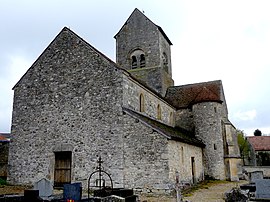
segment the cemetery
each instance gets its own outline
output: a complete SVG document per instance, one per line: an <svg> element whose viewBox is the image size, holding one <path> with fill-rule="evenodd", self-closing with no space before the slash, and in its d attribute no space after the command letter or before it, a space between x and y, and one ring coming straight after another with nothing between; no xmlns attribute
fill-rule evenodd
<svg viewBox="0 0 270 202"><path fill-rule="evenodd" d="M35 183L33 189L28 189L24 190L24 195L0 195L0 202L57 202L106 202L134 202L138 201L138 196L134 194L133 189L115 188L113 186L113 181L109 173L108 173L103 169L102 164L103 162L99 156L98 162L97 160L98 165L95 171L90 174L88 181L88 187L87 194L83 194L82 185L81 183L72 183L63 185L63 192L58 194L53 194L54 188L52 182L47 179L43 178Z"/></svg>
<svg viewBox="0 0 270 202"><path fill-rule="evenodd" d="M248 201L270 201L270 179L264 179L264 176L262 171L252 171L254 172L249 172L248 175L249 182L248 184L244 184L239 187L236 187L229 191L230 192L225 193L226 202L241 201L245 202Z"/></svg>

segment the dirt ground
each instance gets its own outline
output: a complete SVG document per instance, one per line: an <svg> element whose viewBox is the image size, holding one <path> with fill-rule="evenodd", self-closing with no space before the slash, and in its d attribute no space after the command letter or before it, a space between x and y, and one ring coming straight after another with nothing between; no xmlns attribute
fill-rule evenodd
<svg viewBox="0 0 270 202"><path fill-rule="evenodd" d="M241 186L239 185L248 183L247 181L233 182L227 182L225 181L221 183L215 183L204 186L201 188L190 194L189 193L190 196L185 197L184 196L183 201L194 202L224 202L224 193L230 190L234 187ZM143 196L141 197L140 198L140 202L176 202L176 198L162 197L149 197Z"/></svg>
<svg viewBox="0 0 270 202"><path fill-rule="evenodd" d="M20 186L14 186L4 185L0 185L0 195L13 194L23 194L25 189L27 189L30 187Z"/></svg>

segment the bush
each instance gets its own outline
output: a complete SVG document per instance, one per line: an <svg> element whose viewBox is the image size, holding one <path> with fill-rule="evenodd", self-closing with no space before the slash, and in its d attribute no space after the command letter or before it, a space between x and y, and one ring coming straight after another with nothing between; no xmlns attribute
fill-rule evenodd
<svg viewBox="0 0 270 202"><path fill-rule="evenodd" d="M5 180L1 178L0 179L0 185L7 185L7 184L6 180Z"/></svg>

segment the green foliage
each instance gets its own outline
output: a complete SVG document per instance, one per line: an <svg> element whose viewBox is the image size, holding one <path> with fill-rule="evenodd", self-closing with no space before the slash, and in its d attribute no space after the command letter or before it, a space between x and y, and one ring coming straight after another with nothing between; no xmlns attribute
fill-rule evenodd
<svg viewBox="0 0 270 202"><path fill-rule="evenodd" d="M6 180L5 180L1 178L0 179L0 185L7 185L7 184Z"/></svg>
<svg viewBox="0 0 270 202"><path fill-rule="evenodd" d="M270 153L266 152L258 152L257 156L256 154L257 161L257 165L260 166L270 166Z"/></svg>
<svg viewBox="0 0 270 202"><path fill-rule="evenodd" d="M248 157L249 157L250 149L249 144L247 140L244 136L243 132L242 131L238 131L238 137L237 135L239 150L240 150L240 154L243 160Z"/></svg>
<svg viewBox="0 0 270 202"><path fill-rule="evenodd" d="M257 128L254 132L254 136L262 136L262 132L258 129Z"/></svg>

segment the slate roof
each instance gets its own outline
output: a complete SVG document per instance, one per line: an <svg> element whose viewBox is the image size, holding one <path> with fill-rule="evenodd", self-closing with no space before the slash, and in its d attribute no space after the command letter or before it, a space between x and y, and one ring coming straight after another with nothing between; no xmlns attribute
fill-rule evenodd
<svg viewBox="0 0 270 202"><path fill-rule="evenodd" d="M250 144L251 144L255 151L270 151L270 136L254 136L250 137L247 137L248 140Z"/></svg>
<svg viewBox="0 0 270 202"><path fill-rule="evenodd" d="M118 32L114 37L115 39L116 37L119 33L120 33L123 28L127 23L134 13L137 12L144 16L146 18L156 26L160 32L170 45L174 45L172 43L161 27L152 22L149 18L142 13L139 9L135 8L134 10L127 20Z"/></svg>
<svg viewBox="0 0 270 202"><path fill-rule="evenodd" d="M152 119L134 111L123 107L123 111L142 122L144 124L150 127L154 130L166 137L168 139L174 140L193 145L201 147L205 147L205 144L201 141L196 138L194 133L186 130L182 128L178 127L172 127L164 124L158 121Z"/></svg>
<svg viewBox="0 0 270 202"><path fill-rule="evenodd" d="M223 92L222 83L220 80L215 80L217 81L212 81L200 83L190 84L186 85L169 87L167 90L165 98L170 103L175 107L178 109L191 107L194 104L202 102L206 102L211 101L223 103L222 96Z"/></svg>

